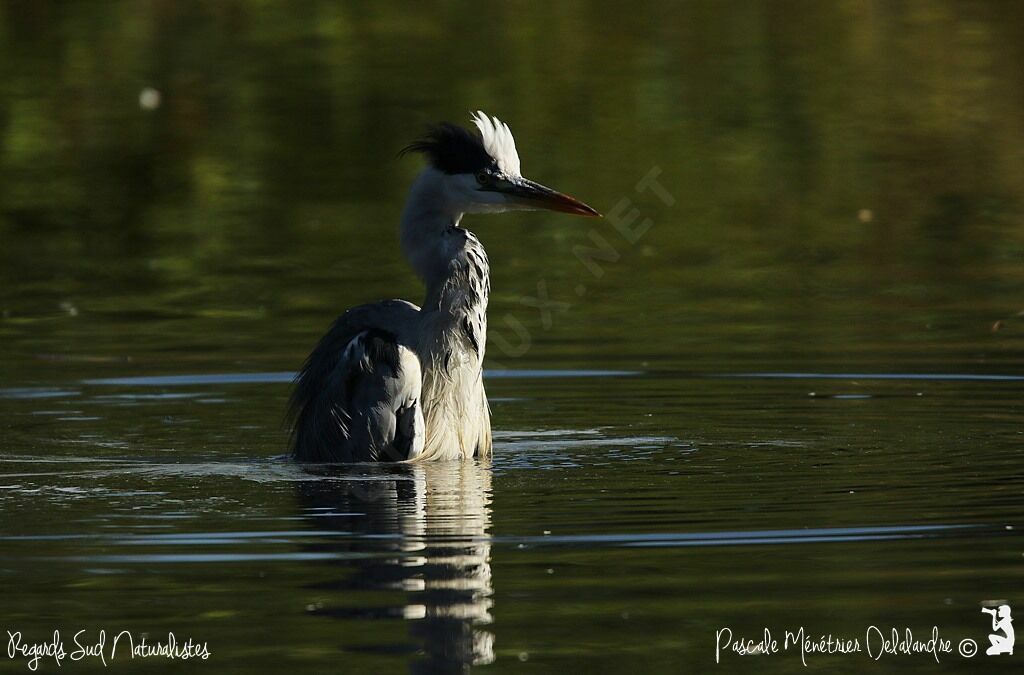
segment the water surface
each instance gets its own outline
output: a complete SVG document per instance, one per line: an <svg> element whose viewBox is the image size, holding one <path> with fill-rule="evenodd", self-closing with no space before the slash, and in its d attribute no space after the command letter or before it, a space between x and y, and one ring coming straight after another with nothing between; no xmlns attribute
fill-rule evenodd
<svg viewBox="0 0 1024 675"><path fill-rule="evenodd" d="M213 656L198 668L366 672L533 671L664 672L713 669L715 632L723 626L758 640L765 627L859 636L872 624L988 643L983 601L1021 601L1024 413L1024 106L1024 15L1015 3L922 1L903 3L388 4L140 3L0 3L0 218L0 626L42 641L54 631L133 631L206 640ZM287 461L282 419L291 375L334 316L349 305L389 297L419 298L422 290L399 256L396 231L402 198L419 162L394 156L428 121L465 118L476 107L508 119L528 175L586 200L609 216L598 222L545 213L466 218L487 247L494 271L487 372L496 433L494 457L487 461L396 467L301 467ZM817 655L807 667L832 672L1010 669L1012 660L944 658ZM788 672L802 667L794 654L722 662L727 671ZM176 662L146 660L146 669L175 669Z"/></svg>

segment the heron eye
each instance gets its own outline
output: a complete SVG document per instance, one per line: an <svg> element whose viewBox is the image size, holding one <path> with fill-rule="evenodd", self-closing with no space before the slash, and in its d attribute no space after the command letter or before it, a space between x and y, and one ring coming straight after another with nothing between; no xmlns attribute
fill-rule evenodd
<svg viewBox="0 0 1024 675"><path fill-rule="evenodd" d="M479 185L486 185L489 181L490 178L486 171L481 171L476 174L476 179Z"/></svg>

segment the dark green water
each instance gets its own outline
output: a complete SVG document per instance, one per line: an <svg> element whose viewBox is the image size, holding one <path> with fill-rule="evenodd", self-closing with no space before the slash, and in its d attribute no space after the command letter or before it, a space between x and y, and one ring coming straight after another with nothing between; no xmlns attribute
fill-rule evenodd
<svg viewBox="0 0 1024 675"><path fill-rule="evenodd" d="M94 643L100 630L206 641L211 658L186 664L199 671L444 672L474 663L491 672L660 672L713 670L719 628L759 641L765 628L865 639L868 626L909 628L924 641L936 625L954 649L936 665L931 655L808 654L807 669L822 672L975 672L1019 668L1022 656L985 657L990 625L981 603L1008 602L1024 617L1024 399L1024 7L1018 2L480 3L0 2L0 641L0 671L25 672L27 658L7 658L8 630L43 643L59 628L71 652L76 630ZM286 381L332 318L348 306L391 296L419 300L421 290L397 251L397 216L420 160L394 157L429 121L465 121L477 107L506 119L515 133L525 175L581 197L610 217L600 222L541 213L466 218L487 247L494 270L488 352L496 445L488 463L315 471L284 462ZM793 649L761 658L722 653L722 672L805 670ZM157 657L131 663L123 650L109 669L171 670L182 664ZM60 671L101 670L99 660L64 660ZM956 653L967 637L982 647L972 660Z"/></svg>

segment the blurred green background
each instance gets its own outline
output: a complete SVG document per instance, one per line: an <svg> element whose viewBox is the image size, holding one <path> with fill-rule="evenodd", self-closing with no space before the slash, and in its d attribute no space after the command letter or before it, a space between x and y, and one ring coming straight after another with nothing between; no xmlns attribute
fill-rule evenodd
<svg viewBox="0 0 1024 675"><path fill-rule="evenodd" d="M1024 376L1024 28L1024 2L913 0L634 2L359 2L231 0L0 0L0 565L5 625L42 640L55 629L175 631L209 641L214 659L195 668L446 672L494 660L494 671L672 672L713 668L714 631L726 624L747 637L792 628L859 636L872 623L985 641L988 624L978 603L1014 598L1021 586L1021 381L940 379L952 373ZM348 306L392 296L419 301L423 290L400 256L396 232L403 199L422 159L395 155L433 121L467 122L479 108L510 123L526 175L610 213L633 208L654 224L632 244L603 222L541 212L465 218L490 252L492 275L488 369L620 369L636 377L489 378L496 437L494 463L417 467L332 480L283 461L286 379L258 373L295 370L332 319ZM935 672L930 657L869 659L812 659L820 672ZM761 371L851 373L832 381L703 376ZM598 236L615 250L596 276L576 254ZM791 654L721 666L789 673L802 667ZM83 379L185 374L181 387L140 380L96 383ZM673 204L635 185L655 169ZM245 386L192 376L226 372L258 375ZM549 326L535 307L539 285L554 303ZM852 374L903 372L941 378L879 380ZM955 658L938 668L971 673L981 662ZM806 528L842 528L814 539Z"/></svg>
<svg viewBox="0 0 1024 675"><path fill-rule="evenodd" d="M421 161L395 154L434 120L468 121L468 110L481 108L508 121L516 135L526 174L609 211L625 197L655 224L636 245L628 245L609 225L545 213L466 218L488 247L494 270L492 337L511 313L531 331L530 349L518 359L490 351L508 366L620 361L666 368L798 367L961 368L1021 364L1021 328L1014 321L989 329L1024 308L1021 211L1024 172L1024 5L1014 2L753 2L387 3L222 1L35 2L0 2L0 365L16 380L50 377L53 356L82 358L131 359L146 373L167 366L165 351L204 368L292 369L332 317L351 304L387 297L420 298L421 290L397 251L397 223L404 194ZM598 280L571 253L595 227L621 254ZM574 304L545 330L539 312L522 303L542 279L552 299ZM633 186L655 166L676 203L670 207Z"/></svg>

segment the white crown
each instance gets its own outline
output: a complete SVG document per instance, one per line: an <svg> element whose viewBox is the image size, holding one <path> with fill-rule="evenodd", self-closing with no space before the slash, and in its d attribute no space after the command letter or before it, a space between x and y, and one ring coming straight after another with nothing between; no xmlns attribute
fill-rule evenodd
<svg viewBox="0 0 1024 675"><path fill-rule="evenodd" d="M480 131L484 147L487 152L495 161L502 172L510 176L521 176L521 167L513 136L507 124L503 123L496 117L488 118L481 110L471 115L471 119Z"/></svg>

